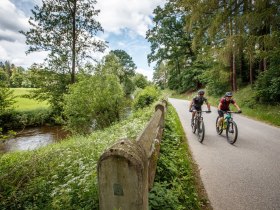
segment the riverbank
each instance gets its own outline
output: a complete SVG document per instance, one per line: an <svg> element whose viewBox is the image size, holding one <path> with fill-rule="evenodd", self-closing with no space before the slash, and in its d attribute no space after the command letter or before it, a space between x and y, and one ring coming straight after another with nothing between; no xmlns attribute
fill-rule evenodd
<svg viewBox="0 0 280 210"><path fill-rule="evenodd" d="M0 114L0 140L9 138L15 134L14 130L21 129L28 127L36 127L41 126L47 124L54 124L54 119L53 119L51 110L47 102L43 101L37 101L28 97L29 92L35 89L31 88L10 88L13 92L14 99L15 103L11 108L1 113Z"/></svg>
<svg viewBox="0 0 280 210"><path fill-rule="evenodd" d="M16 152L5 154L0 157L0 192L1 196L0 205L0 209L62 209L98 209L97 170L96 168L98 159L104 150L118 140L124 138L134 139L143 129L154 111L154 106L134 112L127 119L101 131L97 131L88 136L73 136L57 144L52 144L34 151Z"/></svg>

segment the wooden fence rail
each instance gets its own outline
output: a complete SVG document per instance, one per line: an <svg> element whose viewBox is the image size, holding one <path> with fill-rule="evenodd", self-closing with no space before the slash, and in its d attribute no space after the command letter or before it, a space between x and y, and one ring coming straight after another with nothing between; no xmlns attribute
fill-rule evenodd
<svg viewBox="0 0 280 210"><path fill-rule="evenodd" d="M164 116L167 105L167 101L163 100L160 104L156 105L154 114L146 127L138 137L136 140L131 140L125 139L121 140L112 146L102 154L98 162L98 176L99 198L99 206L100 210L148 210L148 191L152 188L154 180L162 135L164 126Z"/></svg>

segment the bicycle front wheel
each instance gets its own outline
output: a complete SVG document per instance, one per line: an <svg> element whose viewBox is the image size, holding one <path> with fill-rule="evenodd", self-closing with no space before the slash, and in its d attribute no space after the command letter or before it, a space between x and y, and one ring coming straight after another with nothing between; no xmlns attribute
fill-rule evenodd
<svg viewBox="0 0 280 210"><path fill-rule="evenodd" d="M192 126L192 132L195 133L197 129L197 121L195 119L194 121L191 126Z"/></svg>
<svg viewBox="0 0 280 210"><path fill-rule="evenodd" d="M197 127L198 132L197 133L199 142L202 143L204 139L205 133L205 129L204 122L203 121L199 121L198 124L198 129Z"/></svg>
<svg viewBox="0 0 280 210"><path fill-rule="evenodd" d="M233 120L232 122L229 122L229 123L226 130L226 134L227 140L230 144L234 144L236 142L238 135L238 129L236 124Z"/></svg>

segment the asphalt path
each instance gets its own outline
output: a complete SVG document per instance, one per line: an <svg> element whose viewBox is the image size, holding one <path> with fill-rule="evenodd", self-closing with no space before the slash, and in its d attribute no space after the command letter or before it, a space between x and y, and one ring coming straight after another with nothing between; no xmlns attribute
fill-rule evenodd
<svg viewBox="0 0 280 210"><path fill-rule="evenodd" d="M189 111L189 102L185 100L173 99L168 100L175 108L178 114L186 134L191 151L196 162L200 170L200 174L209 199L214 210L280 210L280 128L274 127L248 118L238 114L233 114L234 121L238 124L238 139L234 145L229 144L226 139L225 133L218 135L215 129L215 122L218 115L216 108L212 107L212 114L203 113L205 128L205 137L203 143L198 142L196 135L192 133L190 124L191 122L191 114ZM202 110L208 110L204 104Z"/></svg>

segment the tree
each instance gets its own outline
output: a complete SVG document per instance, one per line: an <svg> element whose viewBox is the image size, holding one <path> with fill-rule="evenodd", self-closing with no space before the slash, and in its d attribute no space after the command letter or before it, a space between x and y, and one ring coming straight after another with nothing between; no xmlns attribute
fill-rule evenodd
<svg viewBox="0 0 280 210"><path fill-rule="evenodd" d="M131 75L135 74L133 68L130 66L135 66L132 64L134 64L132 60L128 62L131 64L128 64L124 61L128 61L132 58L121 60L116 54L111 51L108 55L104 56L102 60L97 66L95 70L97 74L112 74L117 76L119 80L120 84L122 84L124 90L126 95L130 95L135 89L135 86L132 81L132 77ZM124 51L118 51L119 55L123 57L123 58L127 58L128 54Z"/></svg>
<svg viewBox="0 0 280 210"><path fill-rule="evenodd" d="M178 6L178 1L174 0L170 0L165 4L163 8L157 7L154 11L154 16L153 20L155 26L147 32L146 36L147 40L151 43L151 52L148 56L148 63L155 62L158 67L161 62L165 62L168 67L168 84L169 88L182 91L183 87L181 85L183 81L182 80L181 74L185 74L188 69L190 65L196 58L196 54L191 45L192 41L192 33L186 33L184 28L186 23L186 15L184 11Z"/></svg>
<svg viewBox="0 0 280 210"><path fill-rule="evenodd" d="M143 89L147 86L149 85L149 80L148 82L147 77L142 74L138 73L136 73L136 74L133 78L133 83L134 83L136 87Z"/></svg>
<svg viewBox="0 0 280 210"><path fill-rule="evenodd" d="M6 73L0 66L0 115L9 109L14 103L14 99L13 92L12 90L8 88L9 84L8 77L7 71ZM0 132L1 134L1 130Z"/></svg>
<svg viewBox="0 0 280 210"><path fill-rule="evenodd" d="M114 54L118 57L119 61L123 67L124 69L124 77L130 77L135 75L135 71L137 68L136 64L133 61L131 56L127 54L127 52L123 50L113 50L110 52Z"/></svg>
<svg viewBox="0 0 280 210"><path fill-rule="evenodd" d="M163 89L167 88L168 74L168 69L166 65L162 62L162 63L159 64L161 65L156 65L154 69L153 77L153 81L162 89Z"/></svg>
<svg viewBox="0 0 280 210"><path fill-rule="evenodd" d="M69 94L65 95L64 113L67 119L67 129L73 133L88 133L92 130L105 128L114 122L120 119L120 115L123 107L123 103L124 95L121 85L119 83L118 78L114 75L107 74L105 75L95 75L80 81L75 84L71 85L70 89Z"/></svg>
<svg viewBox="0 0 280 210"><path fill-rule="evenodd" d="M37 4L32 12L34 16L30 18L29 23L31 25L31 29L26 32L21 31L26 37L26 44L30 46L27 53L44 50L49 52L48 62L53 71L59 71L64 74L67 72L71 75L71 83L75 83L75 76L77 68L84 58L89 57L91 52L102 51L104 50L105 46L103 42L94 38L98 31L103 31L100 23L93 18L98 15L99 11L94 8L94 4L96 4L96 0L66 0L62 1L50 0L43 0L43 4L40 8Z"/></svg>

